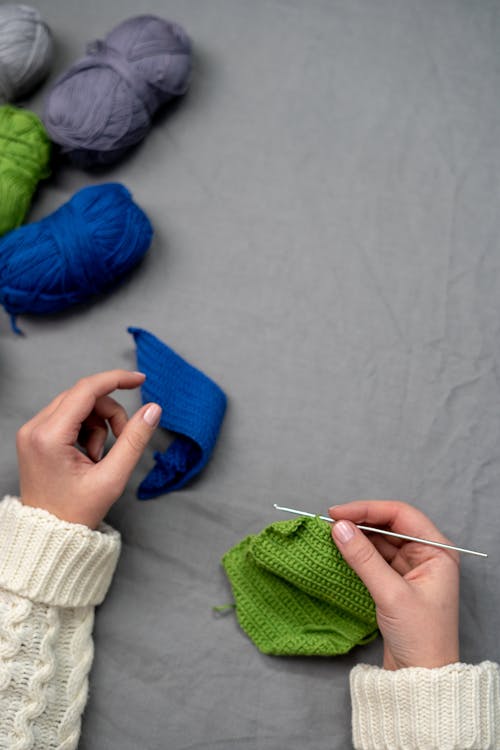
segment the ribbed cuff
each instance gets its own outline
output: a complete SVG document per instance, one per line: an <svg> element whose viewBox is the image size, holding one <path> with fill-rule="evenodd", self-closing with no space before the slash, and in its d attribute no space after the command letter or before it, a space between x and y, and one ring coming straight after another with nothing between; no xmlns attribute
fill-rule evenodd
<svg viewBox="0 0 500 750"><path fill-rule="evenodd" d="M98 604L103 601L111 581L120 553L120 535L103 522L96 532L83 525L64 522L45 510L24 506L17 498L7 496L0 503L0 587L37 602L62 607L78 607Z"/></svg>
<svg viewBox="0 0 500 750"><path fill-rule="evenodd" d="M498 750L500 746L500 670L498 665L487 661L475 666L458 663L435 669L413 668L390 671L364 664L358 665L351 671L350 680L352 707L353 744L356 750L470 750Z"/></svg>

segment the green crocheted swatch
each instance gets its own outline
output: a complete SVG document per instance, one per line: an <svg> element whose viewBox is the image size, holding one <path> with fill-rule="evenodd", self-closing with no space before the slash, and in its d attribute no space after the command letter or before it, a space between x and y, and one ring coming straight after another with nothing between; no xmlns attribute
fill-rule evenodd
<svg viewBox="0 0 500 750"><path fill-rule="evenodd" d="M374 639L378 632L373 599L356 573L346 564L331 539L329 525L318 518L300 518L295 520L275 522L258 534L247 537L223 555L222 563L232 586L238 620L242 628L262 653L278 655L312 655L331 656L345 653L355 646L367 643Z"/></svg>

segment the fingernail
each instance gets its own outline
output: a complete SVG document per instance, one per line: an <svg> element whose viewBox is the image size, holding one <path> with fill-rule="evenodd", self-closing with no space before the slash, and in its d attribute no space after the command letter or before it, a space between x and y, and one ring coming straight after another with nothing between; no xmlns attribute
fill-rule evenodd
<svg viewBox="0 0 500 750"><path fill-rule="evenodd" d="M104 451L104 444L100 449L97 455L97 462L98 462L102 459Z"/></svg>
<svg viewBox="0 0 500 750"><path fill-rule="evenodd" d="M144 421L151 427L156 427L159 423L162 411L161 407L158 404L152 403L146 410L143 416Z"/></svg>
<svg viewBox="0 0 500 750"><path fill-rule="evenodd" d="M138 371L132 371L132 374L138 375L142 377L146 377L145 373Z"/></svg>
<svg viewBox="0 0 500 750"><path fill-rule="evenodd" d="M344 544L350 541L354 536L354 530L350 523L346 521L339 521L333 525L333 534L336 540L337 540Z"/></svg>

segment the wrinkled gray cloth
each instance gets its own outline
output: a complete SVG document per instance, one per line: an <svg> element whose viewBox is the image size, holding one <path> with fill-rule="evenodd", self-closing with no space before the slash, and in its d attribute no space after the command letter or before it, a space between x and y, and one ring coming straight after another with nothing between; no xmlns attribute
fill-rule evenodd
<svg viewBox="0 0 500 750"><path fill-rule="evenodd" d="M26 339L13 336L7 316L0 315L2 444L1 467L4 491L17 491L14 435L18 426L80 375L114 367L136 367L127 325L146 327L223 387L230 405L210 464L186 490L141 504L134 491L151 466L154 449L164 450L170 437L158 433L108 520L123 534L124 547L113 586L95 621L96 654L81 741L82 750L346 750L350 745L349 669L360 661L380 663L381 640L335 659L273 658L261 655L237 626L233 612L216 618L211 607L231 602L231 593L218 560L231 545L279 518L272 502L321 513L332 503L360 497L401 498L420 506L457 544L489 552L489 559L462 557L461 640L463 661L498 660L499 601L500 385L500 21L497 2L460 0L192 0L184 2L46 0L37 4L55 33L57 54L51 81L82 53L86 41L100 37L125 17L148 11L181 23L193 39L196 67L188 96L156 118L146 140L114 168L92 174L64 165L40 188L29 219L35 220L55 209L85 183L123 181L153 221L157 233L148 257L121 288L93 304L47 319L20 317ZM131 411L140 405L139 393L125 393L121 400ZM26 104L42 112L43 89Z"/></svg>

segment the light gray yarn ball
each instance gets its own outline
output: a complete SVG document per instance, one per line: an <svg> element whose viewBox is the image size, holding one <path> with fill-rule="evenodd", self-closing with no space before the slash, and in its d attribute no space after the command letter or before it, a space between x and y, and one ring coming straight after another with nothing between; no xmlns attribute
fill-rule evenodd
<svg viewBox="0 0 500 750"><path fill-rule="evenodd" d="M47 76L52 62L53 52L53 44L51 32L47 25L42 19L38 10L29 6L17 4L0 5L0 103L13 101L27 94L33 89Z"/></svg>

